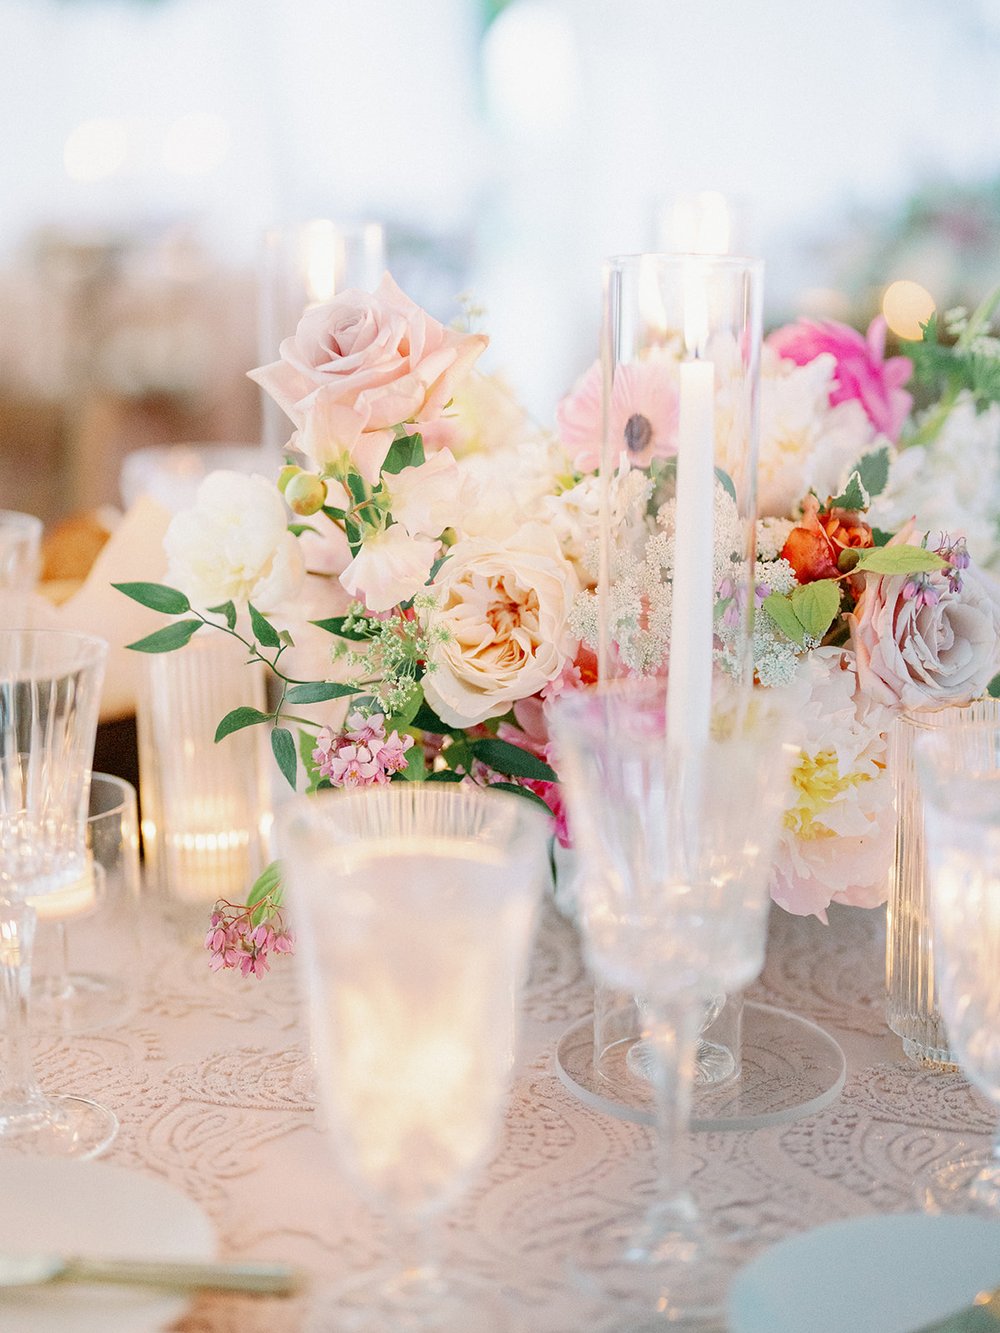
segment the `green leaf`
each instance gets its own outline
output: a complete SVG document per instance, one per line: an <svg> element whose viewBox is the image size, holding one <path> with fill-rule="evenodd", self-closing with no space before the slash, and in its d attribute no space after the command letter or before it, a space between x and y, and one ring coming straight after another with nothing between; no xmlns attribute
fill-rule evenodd
<svg viewBox="0 0 1000 1333"><path fill-rule="evenodd" d="M255 881L248 894L246 905L251 908L269 896L274 907L280 905L281 899L281 894L280 890L283 878L283 868L280 861L272 861L261 873Z"/></svg>
<svg viewBox="0 0 1000 1333"><path fill-rule="evenodd" d="M368 497L365 483L362 477L356 471L350 471L346 478L346 483L353 501L355 505L362 505Z"/></svg>
<svg viewBox="0 0 1000 1333"><path fill-rule="evenodd" d="M496 772L506 775L541 781L558 781L557 775L551 767L532 754L518 746L496 738L483 738L472 742L470 747L474 755Z"/></svg>
<svg viewBox="0 0 1000 1333"><path fill-rule="evenodd" d="M256 640L266 647L276 648L281 646L279 634L270 623L253 605L248 603L248 607L252 629Z"/></svg>
<svg viewBox="0 0 1000 1333"><path fill-rule="evenodd" d="M292 523L288 525L288 530L293 536L298 537L307 532L316 533L316 529L308 524L302 523ZM340 516L342 519L343 515L341 512Z"/></svg>
<svg viewBox="0 0 1000 1333"><path fill-rule="evenodd" d="M786 637L797 644L802 644L805 636L803 627L797 616L788 596L778 593L771 593L763 602L762 607Z"/></svg>
<svg viewBox="0 0 1000 1333"><path fill-rule="evenodd" d="M421 747L414 745L407 753L405 767L393 775L393 780L398 779L408 781L422 781L428 777L425 755Z"/></svg>
<svg viewBox="0 0 1000 1333"><path fill-rule="evenodd" d="M287 728L275 727L271 733L271 747L279 768L291 787L295 788L297 764L295 742L292 734Z"/></svg>
<svg viewBox="0 0 1000 1333"><path fill-rule="evenodd" d="M405 468L419 466L425 461L425 455L422 436L418 433L397 438L391 445L381 469L381 473L397 474Z"/></svg>
<svg viewBox="0 0 1000 1333"><path fill-rule="evenodd" d="M439 718L428 703L424 700L411 720L410 724L413 728L439 735L453 734L455 730Z"/></svg>
<svg viewBox="0 0 1000 1333"><path fill-rule="evenodd" d="M714 467L715 477L735 502L737 501L735 486L733 481L729 474L722 468Z"/></svg>
<svg viewBox="0 0 1000 1333"><path fill-rule="evenodd" d="M251 706L240 706L226 714L218 724L214 738L217 743L233 732L255 725L272 720L272 715L261 711Z"/></svg>
<svg viewBox="0 0 1000 1333"><path fill-rule="evenodd" d="M858 472L862 486L871 498L881 494L888 482L889 470L889 447L883 447L863 456L858 465Z"/></svg>
<svg viewBox="0 0 1000 1333"><path fill-rule="evenodd" d="M886 575L899 575L913 573L937 571L946 568L947 562L936 553L925 548L907 544L870 548L863 552L855 569Z"/></svg>
<svg viewBox="0 0 1000 1333"><path fill-rule="evenodd" d="M423 702L423 689L419 682L414 679L411 684L404 702L385 719L385 728L388 733L393 729L400 730L410 727Z"/></svg>
<svg viewBox="0 0 1000 1333"><path fill-rule="evenodd" d="M987 688L987 693L989 697L996 698L1000 698L1000 674L997 674L990 682Z"/></svg>
<svg viewBox="0 0 1000 1333"><path fill-rule="evenodd" d="M363 535L363 526L353 518L348 517L345 522L345 533L352 555L357 555L361 547Z"/></svg>
<svg viewBox="0 0 1000 1333"><path fill-rule="evenodd" d="M172 651L185 646L196 632L203 627L205 622L201 620L184 620L169 625L138 641L126 646L131 650L150 653L156 653Z"/></svg>
<svg viewBox="0 0 1000 1333"><path fill-rule="evenodd" d="M887 545L892 538L893 533L877 528L872 528L872 536L875 547L882 547Z"/></svg>
<svg viewBox="0 0 1000 1333"><path fill-rule="evenodd" d="M234 603L230 600L218 606L214 607L208 608L210 614L219 615L224 616L227 626L230 630L234 630L237 620L237 614Z"/></svg>
<svg viewBox="0 0 1000 1333"><path fill-rule="evenodd" d="M135 601L153 610L172 615L183 614L191 609L189 600L183 592L168 586L149 582L114 583L111 586Z"/></svg>
<svg viewBox="0 0 1000 1333"><path fill-rule="evenodd" d="M806 635L820 640L828 629L840 608L841 594L839 585L836 580L826 579L812 582L794 589L790 597L791 606Z"/></svg>
<svg viewBox="0 0 1000 1333"><path fill-rule="evenodd" d="M425 780L428 782L460 782L465 780L465 775L453 771L448 769L442 769L430 773Z"/></svg>
<svg viewBox="0 0 1000 1333"><path fill-rule="evenodd" d="M310 704L334 699L356 694L360 692L360 687L330 682L311 682L290 687L286 696L288 702L296 704Z"/></svg>
<svg viewBox="0 0 1000 1333"><path fill-rule="evenodd" d="M828 508L839 508L851 511L866 510L870 503L870 497L862 483L859 471L855 470L851 474L846 487L843 493L829 501Z"/></svg>
<svg viewBox="0 0 1000 1333"><path fill-rule="evenodd" d="M489 790L499 790L511 793L531 801L540 807L551 818L552 811L545 801L534 792L527 788L513 783L493 783L489 785Z"/></svg>
<svg viewBox="0 0 1000 1333"><path fill-rule="evenodd" d="M316 621L308 622L313 625L331 634L353 641L365 641L377 635L379 631L377 622L362 620L360 624L356 623L349 629L345 628L348 619L345 615Z"/></svg>

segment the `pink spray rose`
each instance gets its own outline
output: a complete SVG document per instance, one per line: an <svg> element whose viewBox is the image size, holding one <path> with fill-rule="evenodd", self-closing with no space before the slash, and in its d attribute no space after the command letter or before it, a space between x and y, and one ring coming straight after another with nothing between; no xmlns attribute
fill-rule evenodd
<svg viewBox="0 0 1000 1333"><path fill-rule="evenodd" d="M961 557L940 573L917 575L864 575L865 586L849 619L861 689L882 704L912 708L933 708L966 703L983 695L1000 666L1000 589L989 576L969 568L963 542L948 547L943 537L940 551L947 559L957 550ZM906 540L909 527L894 537L890 545Z"/></svg>
<svg viewBox="0 0 1000 1333"><path fill-rule="evenodd" d="M835 384L830 394L830 406L852 399L860 403L876 430L893 441L897 440L912 403L912 396L903 389L912 372L912 362L906 357L885 358L886 321L880 316L872 321L866 337L849 327L833 321L818 322L804 319L776 330L766 341L784 359L805 365L824 353L833 356L836 362Z"/></svg>
<svg viewBox="0 0 1000 1333"><path fill-rule="evenodd" d="M343 437L345 449L358 450L359 436L388 431L403 423L419 423L435 419L450 400L457 385L484 350L488 340L484 335L465 335L440 324L405 295L386 272L374 294L350 288L328 303L305 311L294 335L281 341L278 361L249 373L270 394L301 431L310 412L322 401L326 428Z"/></svg>

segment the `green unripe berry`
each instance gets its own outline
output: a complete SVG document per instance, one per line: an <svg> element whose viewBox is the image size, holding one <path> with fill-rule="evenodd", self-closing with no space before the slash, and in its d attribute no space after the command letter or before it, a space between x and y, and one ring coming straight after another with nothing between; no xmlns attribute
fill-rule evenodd
<svg viewBox="0 0 1000 1333"><path fill-rule="evenodd" d="M285 499L292 512L300 516L311 516L322 508L326 499L326 485L317 475L299 471L298 475L291 478L285 488Z"/></svg>
<svg viewBox="0 0 1000 1333"><path fill-rule="evenodd" d="M289 464L282 467L278 475L277 484L279 491L284 494L290 482L293 478L301 473L302 469L294 464Z"/></svg>

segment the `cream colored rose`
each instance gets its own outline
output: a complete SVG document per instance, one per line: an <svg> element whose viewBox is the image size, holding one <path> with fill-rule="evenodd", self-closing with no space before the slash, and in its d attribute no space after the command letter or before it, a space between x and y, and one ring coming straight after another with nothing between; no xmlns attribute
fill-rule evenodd
<svg viewBox="0 0 1000 1333"><path fill-rule="evenodd" d="M426 615L432 639L437 636L424 684L427 701L444 722L464 728L506 713L515 701L532 696L559 675L575 644L566 624L578 584L573 568L563 556L554 533L540 524L528 523L504 541L470 537L456 544L434 582L435 605Z"/></svg>

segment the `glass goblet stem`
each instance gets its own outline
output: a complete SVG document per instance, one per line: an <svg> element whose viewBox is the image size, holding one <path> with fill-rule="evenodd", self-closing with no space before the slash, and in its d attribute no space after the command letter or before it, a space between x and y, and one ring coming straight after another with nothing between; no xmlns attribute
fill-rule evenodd
<svg viewBox="0 0 1000 1333"><path fill-rule="evenodd" d="M655 1056L653 1075L654 1101L656 1122L657 1186L656 1199L645 1217L649 1243L653 1245L661 1234L687 1228L696 1223L696 1211L685 1186L683 1173L680 1168L678 1149L689 1128L693 1075L701 1008L694 996L684 996L649 1001L647 1013L647 1039Z"/></svg>
<svg viewBox="0 0 1000 1333"><path fill-rule="evenodd" d="M31 979L31 963L36 923L35 909L24 902L0 901L0 983L6 1020L7 1052L0 1094L0 1122L19 1109L26 1109L41 1099L41 1093L35 1080L30 1048L28 1014Z"/></svg>

